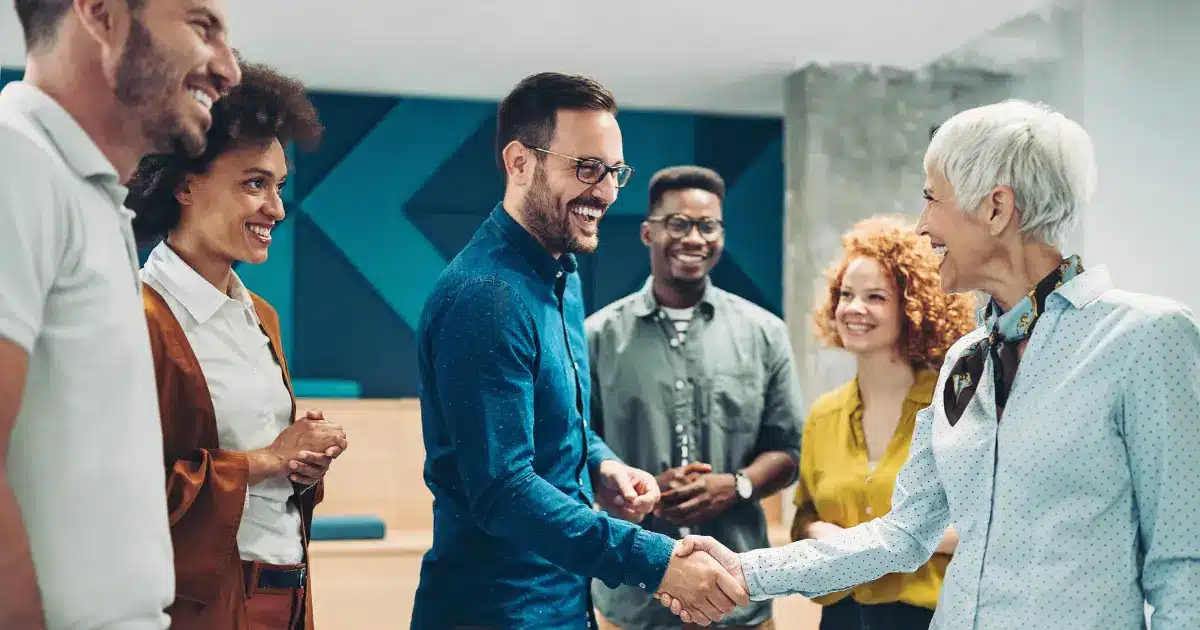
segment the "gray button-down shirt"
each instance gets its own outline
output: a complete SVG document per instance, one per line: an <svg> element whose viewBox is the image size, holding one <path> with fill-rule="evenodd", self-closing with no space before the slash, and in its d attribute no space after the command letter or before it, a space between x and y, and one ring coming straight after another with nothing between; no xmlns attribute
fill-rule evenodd
<svg viewBox="0 0 1200 630"><path fill-rule="evenodd" d="M709 284L682 336L654 297L649 279L642 290L612 303L588 318L585 323L592 371L592 422L613 451L629 465L656 473L691 462L710 463L715 473L733 473L747 466L765 451L785 451L798 460L803 413L802 400L785 322L748 301ZM686 533L710 535L737 552L769 546L765 518L759 503L737 503L725 513L686 532L668 522L650 516L641 524L648 529L677 538ZM596 605L604 616L626 630L680 628L680 621L643 590L626 587L611 589L596 581L592 587ZM754 602L733 612L717 625L757 625L771 617L770 602Z"/></svg>

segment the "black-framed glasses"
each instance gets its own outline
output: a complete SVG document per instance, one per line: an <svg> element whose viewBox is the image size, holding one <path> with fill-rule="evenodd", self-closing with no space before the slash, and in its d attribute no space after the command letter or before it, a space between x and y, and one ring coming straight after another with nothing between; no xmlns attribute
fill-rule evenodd
<svg viewBox="0 0 1200 630"><path fill-rule="evenodd" d="M688 216L676 214L667 216L651 217L646 219L647 222L663 224L669 236L678 239L684 238L691 233L692 229L696 228L703 239L709 242L715 241L722 235L724 230L723 221L713 218L694 219Z"/></svg>
<svg viewBox="0 0 1200 630"><path fill-rule="evenodd" d="M539 147L524 145L529 149L562 158L576 163L576 176L579 181L591 185L598 184L610 173L615 174L615 184L617 188L622 188L627 184L633 173L633 167L624 164L616 165L609 165L597 159L591 158L580 158L558 153Z"/></svg>

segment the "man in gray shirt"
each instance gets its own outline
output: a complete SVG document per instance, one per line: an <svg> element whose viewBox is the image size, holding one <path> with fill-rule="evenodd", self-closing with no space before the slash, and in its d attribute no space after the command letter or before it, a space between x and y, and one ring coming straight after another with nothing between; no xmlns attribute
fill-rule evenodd
<svg viewBox="0 0 1200 630"><path fill-rule="evenodd" d="M721 255L725 238L721 212L726 185L712 169L681 165L660 171L651 179L649 215L641 227L641 237L650 252L652 274L642 289L605 307L585 321L592 374L592 422L616 454L632 466L655 472L662 494L659 507L641 526L676 538L690 533L709 535L735 551L769 546L765 518L758 501L790 485L797 472L801 433L802 401L786 326L778 317L713 285L708 274ZM607 621L625 630L680 628L682 622L644 591L623 587L611 589L597 582L592 586L596 606ZM771 628L771 603L764 600L736 609L716 625L727 628Z"/></svg>

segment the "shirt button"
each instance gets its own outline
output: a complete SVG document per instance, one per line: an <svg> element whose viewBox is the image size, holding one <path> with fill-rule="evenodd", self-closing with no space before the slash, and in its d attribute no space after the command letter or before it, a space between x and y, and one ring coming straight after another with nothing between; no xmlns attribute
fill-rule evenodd
<svg viewBox="0 0 1200 630"><path fill-rule="evenodd" d="M676 423L675 428L676 433L682 433L684 429L683 425L681 424L677 424Z"/></svg>
<svg viewBox="0 0 1200 630"><path fill-rule="evenodd" d="M683 381L681 380L677 380L675 384L675 386L676 390L680 390L684 389L685 385Z"/></svg>
<svg viewBox="0 0 1200 630"><path fill-rule="evenodd" d="M865 514L869 516L873 514L873 510L870 506L866 506L865 510Z"/></svg>
<svg viewBox="0 0 1200 630"><path fill-rule="evenodd" d="M678 347L681 341L677 338L672 338L669 343L671 347Z"/></svg>
<svg viewBox="0 0 1200 630"><path fill-rule="evenodd" d="M561 270L557 272L556 273L556 278L560 278L563 276L563 272Z"/></svg>
<svg viewBox="0 0 1200 630"><path fill-rule="evenodd" d="M683 446L681 449L681 453L682 457L687 458L689 454L689 450L687 446Z"/></svg>
<svg viewBox="0 0 1200 630"><path fill-rule="evenodd" d="M639 583L639 588L645 589L646 587L647 586L643 583Z"/></svg>

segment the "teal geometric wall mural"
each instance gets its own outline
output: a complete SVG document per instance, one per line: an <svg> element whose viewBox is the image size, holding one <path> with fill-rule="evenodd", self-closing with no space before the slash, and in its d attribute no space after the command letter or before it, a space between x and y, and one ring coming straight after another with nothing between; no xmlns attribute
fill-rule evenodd
<svg viewBox="0 0 1200 630"><path fill-rule="evenodd" d="M238 265L238 272L249 287L278 309L292 372L296 379L325 379L356 382L364 397L406 397L416 395L414 328L424 300L446 263L461 249L503 194L503 182L493 160L495 102L343 94L317 91L312 96L327 130L318 151L292 153L290 181L284 196L289 217L276 228L269 259L262 265ZM639 238L639 225L646 212L648 179L657 169L686 162L716 169L726 179L727 252L713 273L715 283L780 315L782 299L783 161L781 119L627 110L619 114L626 158L636 173L600 225L601 245L593 255L580 257L580 270L588 313L640 287L649 273L647 253ZM0 70L0 84L20 77L20 71Z"/></svg>

